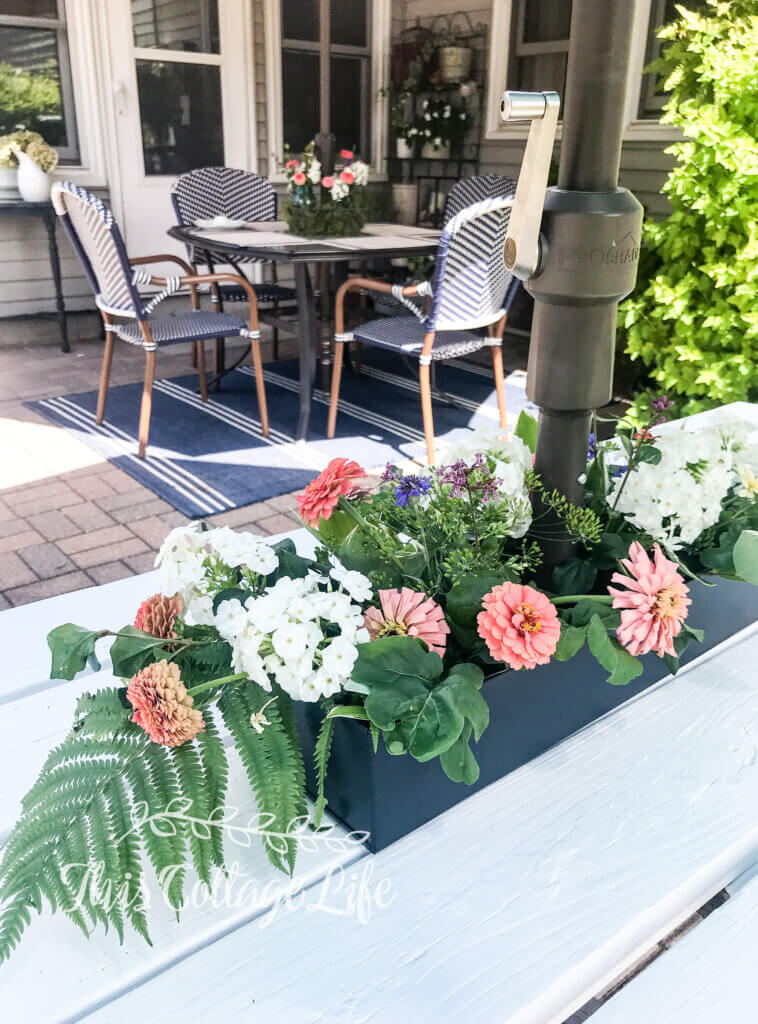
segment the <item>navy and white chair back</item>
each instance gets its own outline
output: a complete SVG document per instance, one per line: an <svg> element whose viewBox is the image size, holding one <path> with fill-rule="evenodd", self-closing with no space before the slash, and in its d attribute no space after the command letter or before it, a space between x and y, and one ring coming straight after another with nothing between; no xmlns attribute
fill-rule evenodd
<svg viewBox="0 0 758 1024"><path fill-rule="evenodd" d="M454 184L449 191L446 197L443 212L443 223L446 224L466 207L486 199L496 197L515 198L516 182L511 178L499 175L489 174L464 178Z"/></svg>
<svg viewBox="0 0 758 1024"><path fill-rule="evenodd" d="M277 197L269 181L251 172L228 167L204 167L182 174L173 185L171 191L171 199L180 224L193 224L200 219L210 219L219 215L249 222L275 220L277 213ZM189 246L189 258L192 263L204 262L204 251ZM253 262L252 258L235 257L235 262Z"/></svg>
<svg viewBox="0 0 758 1024"><path fill-rule="evenodd" d="M445 225L438 247L430 308L426 324L427 331L474 330L496 322L505 314L504 299L511 276L506 269L503 255L513 198L495 197L478 202L463 209Z"/></svg>
<svg viewBox="0 0 758 1024"><path fill-rule="evenodd" d="M145 315L145 308L133 281L133 274L119 228L110 211L101 200L78 185L65 181L54 182L51 195L53 205L80 259L95 295L98 309L116 316L142 319Z"/></svg>

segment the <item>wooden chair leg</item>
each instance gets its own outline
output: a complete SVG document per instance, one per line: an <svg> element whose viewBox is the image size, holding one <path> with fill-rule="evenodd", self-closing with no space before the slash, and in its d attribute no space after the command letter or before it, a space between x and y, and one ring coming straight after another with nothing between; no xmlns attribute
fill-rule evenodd
<svg viewBox="0 0 758 1024"><path fill-rule="evenodd" d="M432 401L431 394L430 365L420 364L419 369L419 377L423 423L426 445L428 466L433 465L435 456L434 449L434 431Z"/></svg>
<svg viewBox="0 0 758 1024"><path fill-rule="evenodd" d="M344 342L335 341L334 347L330 401L327 428L327 438L333 438L335 433L339 396L344 349Z"/></svg>
<svg viewBox="0 0 758 1024"><path fill-rule="evenodd" d="M257 397L259 408L259 413L263 437L268 437L269 433L269 424L264 380L263 375L263 367L260 349L260 343L258 339L253 339L251 343L252 358L255 371L255 378Z"/></svg>
<svg viewBox="0 0 758 1024"><path fill-rule="evenodd" d="M96 416L96 424L102 424L104 416L112 362L114 342L114 334L110 331L106 331L105 346L99 389Z"/></svg>
<svg viewBox="0 0 758 1024"><path fill-rule="evenodd" d="M208 398L205 351L203 342L199 340L194 343L193 348L196 358L195 365L197 366L201 399L203 402L207 402Z"/></svg>
<svg viewBox="0 0 758 1024"><path fill-rule="evenodd" d="M146 351L146 359L144 383L139 424L138 436L139 442L138 454L140 458L145 458L149 435L152 401L152 392L155 370L155 361L156 355L155 350Z"/></svg>
<svg viewBox="0 0 758 1024"><path fill-rule="evenodd" d="M492 346L491 350L492 356L493 372L495 381L500 423L501 428L507 429L507 416L502 349L500 346Z"/></svg>
<svg viewBox="0 0 758 1024"><path fill-rule="evenodd" d="M193 368L198 368L198 342L194 342L192 346L191 355L191 364Z"/></svg>

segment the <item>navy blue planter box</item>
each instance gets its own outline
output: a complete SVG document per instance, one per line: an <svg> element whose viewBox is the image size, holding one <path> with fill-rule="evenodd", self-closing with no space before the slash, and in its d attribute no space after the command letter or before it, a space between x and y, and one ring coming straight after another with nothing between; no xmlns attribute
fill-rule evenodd
<svg viewBox="0 0 758 1024"><path fill-rule="evenodd" d="M479 743L472 746L480 767L480 779L472 786L450 782L437 760L421 764L408 755L389 756L381 740L376 755L366 723L336 719L326 785L329 810L350 830L370 832L367 847L375 853L479 790L525 764L565 738L646 689L669 673L664 663L654 655L644 657L645 673L627 686L613 686L606 683L607 674L585 648L569 662L557 662L529 671L499 673L486 680L482 691L490 707L490 723ZM758 619L758 587L718 579L714 588L691 584L689 623L707 631L704 644L692 643L681 659L683 665ZM313 753L322 715L317 704L295 702L297 721L303 746L309 792L314 793Z"/></svg>

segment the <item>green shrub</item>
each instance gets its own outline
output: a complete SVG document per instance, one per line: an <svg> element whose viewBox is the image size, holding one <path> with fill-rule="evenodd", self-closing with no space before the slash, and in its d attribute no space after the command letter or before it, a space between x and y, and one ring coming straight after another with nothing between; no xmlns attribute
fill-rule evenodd
<svg viewBox="0 0 758 1024"><path fill-rule="evenodd" d="M636 291L620 308L620 326L629 356L644 361L659 390L681 399L683 415L726 402L758 399L758 307L755 300L758 281L758 0L709 0L703 13L697 14L678 7L678 20L659 33L668 43L661 58L650 69L664 73L671 95L662 121L680 127L685 138L666 150L678 159L664 186L673 210L666 219L644 225L645 250Z"/></svg>

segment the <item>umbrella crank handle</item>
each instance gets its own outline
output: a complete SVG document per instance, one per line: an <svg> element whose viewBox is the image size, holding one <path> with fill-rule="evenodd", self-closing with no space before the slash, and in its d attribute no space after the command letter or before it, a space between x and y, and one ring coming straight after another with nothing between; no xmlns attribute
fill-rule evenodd
<svg viewBox="0 0 758 1024"><path fill-rule="evenodd" d="M508 90L504 93L500 107L502 120L507 122L526 121L530 123L528 138L519 174L504 250L504 258L507 269L522 281L535 276L539 269L541 253L540 229L557 125L560 100L556 92L525 92Z"/></svg>

